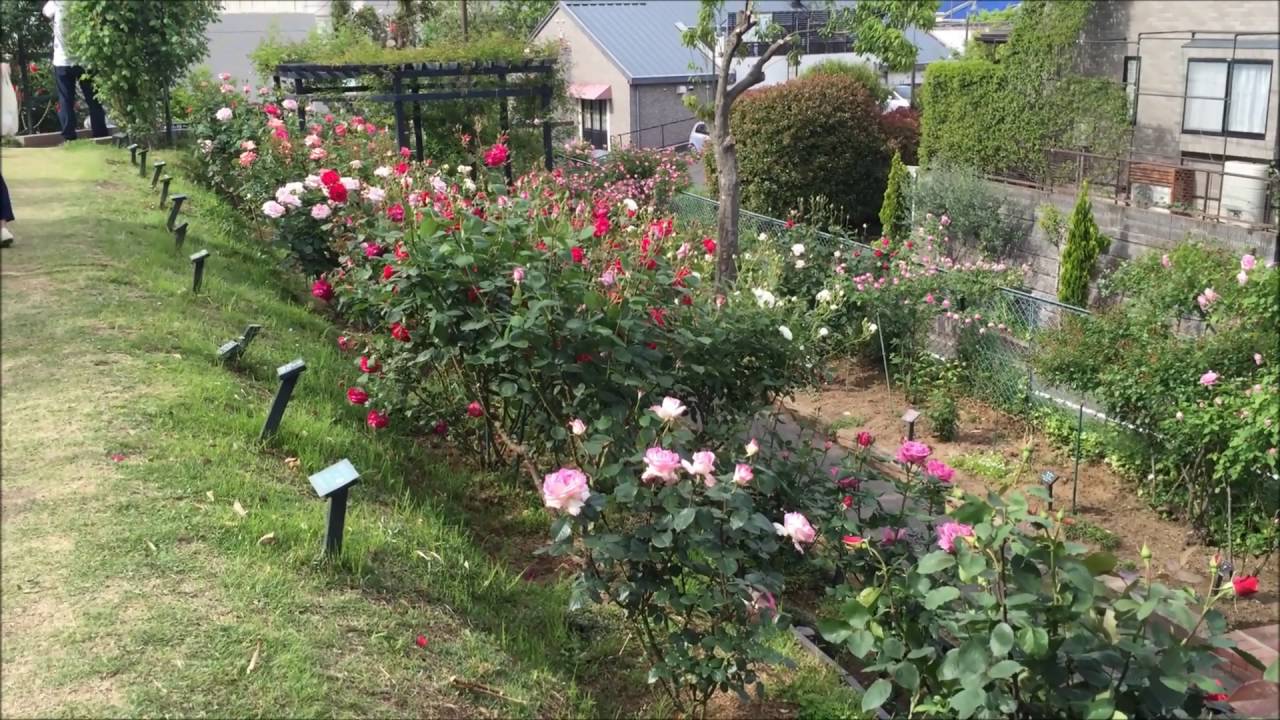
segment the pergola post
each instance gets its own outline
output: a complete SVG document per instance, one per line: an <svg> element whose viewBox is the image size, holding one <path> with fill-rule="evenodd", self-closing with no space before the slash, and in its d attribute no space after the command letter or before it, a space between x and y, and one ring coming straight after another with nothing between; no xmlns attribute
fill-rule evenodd
<svg viewBox="0 0 1280 720"><path fill-rule="evenodd" d="M549 115L552 99L552 92L549 84L544 83L540 88L540 103L543 138L543 146L545 158L545 168L549 171L553 169L552 125Z"/></svg>

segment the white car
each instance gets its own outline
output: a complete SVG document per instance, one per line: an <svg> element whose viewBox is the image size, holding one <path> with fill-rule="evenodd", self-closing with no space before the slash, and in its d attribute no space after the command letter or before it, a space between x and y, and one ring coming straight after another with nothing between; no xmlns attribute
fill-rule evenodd
<svg viewBox="0 0 1280 720"><path fill-rule="evenodd" d="M890 97L885 101L884 112L889 112L899 108L910 107L912 94L912 89L910 85L895 85L891 90Z"/></svg>
<svg viewBox="0 0 1280 720"><path fill-rule="evenodd" d="M695 150L701 152L709 136L708 128L705 122L697 122L690 133L689 140L689 145Z"/></svg>

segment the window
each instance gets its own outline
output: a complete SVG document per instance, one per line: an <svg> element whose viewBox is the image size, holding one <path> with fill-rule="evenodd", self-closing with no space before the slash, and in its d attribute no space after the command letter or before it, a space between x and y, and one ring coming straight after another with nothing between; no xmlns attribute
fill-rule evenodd
<svg viewBox="0 0 1280 720"><path fill-rule="evenodd" d="M604 150L608 150L608 126L609 100L580 100L582 122L581 120L581 137L595 148Z"/></svg>
<svg viewBox="0 0 1280 720"><path fill-rule="evenodd" d="M1183 123L1183 131L1190 133L1219 134L1260 138L1266 135L1271 77L1271 61L1190 60L1188 64Z"/></svg>
<svg viewBox="0 0 1280 720"><path fill-rule="evenodd" d="M1123 81L1128 99L1129 119L1130 124L1134 124L1136 120L1140 66L1141 59L1137 56L1125 56L1124 63Z"/></svg>

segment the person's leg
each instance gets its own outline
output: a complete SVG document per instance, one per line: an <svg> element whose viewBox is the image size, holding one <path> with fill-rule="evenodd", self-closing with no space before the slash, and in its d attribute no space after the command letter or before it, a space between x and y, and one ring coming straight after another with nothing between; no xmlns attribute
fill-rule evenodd
<svg viewBox="0 0 1280 720"><path fill-rule="evenodd" d="M82 68L76 67L80 74L79 84L89 110L92 134L94 138L107 136L108 132L104 108L96 98L92 82L83 72Z"/></svg>
<svg viewBox="0 0 1280 720"><path fill-rule="evenodd" d="M58 116L60 121L62 138L69 141L77 139L77 119L75 111L75 83L76 77L75 68L64 66L54 66L54 74L57 86L58 102Z"/></svg>
<svg viewBox="0 0 1280 720"><path fill-rule="evenodd" d="M6 228L6 223L11 222L15 219L8 191L2 175L0 175L0 247L7 247L13 243L13 234Z"/></svg>

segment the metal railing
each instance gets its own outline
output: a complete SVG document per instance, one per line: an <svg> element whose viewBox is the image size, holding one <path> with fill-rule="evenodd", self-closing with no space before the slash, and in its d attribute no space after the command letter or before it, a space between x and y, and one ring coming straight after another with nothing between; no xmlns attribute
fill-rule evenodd
<svg viewBox="0 0 1280 720"><path fill-rule="evenodd" d="M692 129L699 121L693 117L638 129L613 135L611 147L664 148L674 147L678 148L683 145L689 145L689 139ZM656 136L656 144L648 141Z"/></svg>

